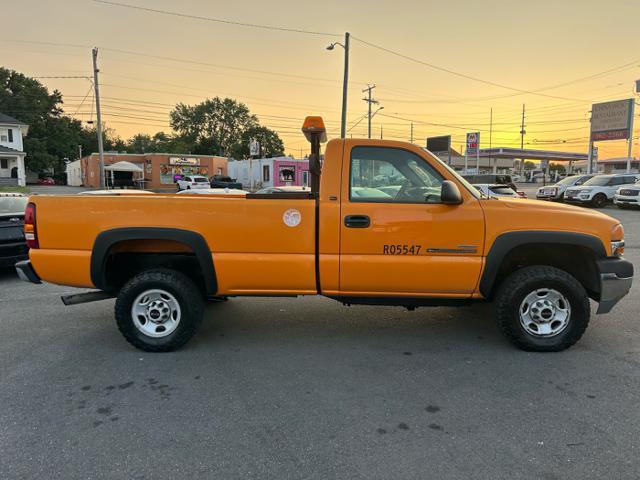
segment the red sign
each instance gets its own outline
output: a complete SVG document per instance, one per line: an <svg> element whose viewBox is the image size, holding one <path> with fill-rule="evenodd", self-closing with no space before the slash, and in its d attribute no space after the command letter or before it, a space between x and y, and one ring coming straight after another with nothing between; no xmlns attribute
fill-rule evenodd
<svg viewBox="0 0 640 480"><path fill-rule="evenodd" d="M629 134L628 128L623 130L617 130L598 132L592 132L591 137L591 141L614 140L627 139Z"/></svg>

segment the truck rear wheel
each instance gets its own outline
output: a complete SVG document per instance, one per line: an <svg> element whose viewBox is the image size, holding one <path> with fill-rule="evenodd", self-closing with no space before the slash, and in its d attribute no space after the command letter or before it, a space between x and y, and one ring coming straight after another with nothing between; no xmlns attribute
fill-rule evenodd
<svg viewBox="0 0 640 480"><path fill-rule="evenodd" d="M115 317L119 329L129 343L142 350L154 352L174 351L184 345L195 333L202 319L204 302L199 289L189 277L177 271L161 269L143 272L135 276L124 285L118 294L115 305Z"/></svg>
<svg viewBox="0 0 640 480"><path fill-rule="evenodd" d="M588 325L590 317L590 308L589 299L584 288L573 276L562 270L548 266L533 266L520 269L510 275L502 282L495 299L498 326L506 337L514 344L523 350L544 352L564 350L576 343L582 336Z"/></svg>

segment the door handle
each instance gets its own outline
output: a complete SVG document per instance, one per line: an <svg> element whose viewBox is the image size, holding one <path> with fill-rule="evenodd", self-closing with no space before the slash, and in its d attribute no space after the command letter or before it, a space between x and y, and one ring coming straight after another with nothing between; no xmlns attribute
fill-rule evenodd
<svg viewBox="0 0 640 480"><path fill-rule="evenodd" d="M349 215L344 218L344 223L346 227L353 228L368 228L370 225L370 217L366 215Z"/></svg>

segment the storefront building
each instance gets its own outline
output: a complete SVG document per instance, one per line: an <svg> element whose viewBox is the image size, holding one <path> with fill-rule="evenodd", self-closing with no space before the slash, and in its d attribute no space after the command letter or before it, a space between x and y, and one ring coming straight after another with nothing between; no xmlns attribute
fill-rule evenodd
<svg viewBox="0 0 640 480"><path fill-rule="evenodd" d="M292 186L309 186L309 163L307 159L299 160L288 157L278 157L274 158L264 158L247 160L229 161L229 176L235 179L242 184L245 189L252 191L267 187Z"/></svg>
<svg viewBox="0 0 640 480"><path fill-rule="evenodd" d="M227 158L218 156L175 154L162 154L158 153L146 154L104 153L104 159L105 167L120 162L130 162L142 168L143 174L121 172L118 176L118 186L128 186L153 190L172 190L176 188L176 181L183 175L201 175L209 178L215 175L227 175ZM82 186L93 188L100 188L99 155L95 153L80 159L81 175Z"/></svg>

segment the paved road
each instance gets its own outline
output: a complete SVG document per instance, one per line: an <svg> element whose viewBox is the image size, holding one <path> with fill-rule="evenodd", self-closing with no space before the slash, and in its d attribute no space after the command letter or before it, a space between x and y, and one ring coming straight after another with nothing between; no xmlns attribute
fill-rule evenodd
<svg viewBox="0 0 640 480"><path fill-rule="evenodd" d="M402 479L639 478L640 474L640 325L638 321L640 282L612 314L596 317L581 342L569 351L556 354L525 353L512 348L497 332L488 306L425 309L409 312L399 308L345 307L326 299L238 299L208 307L202 332L183 351L167 354L147 354L131 348L119 335L112 317L113 300L64 308L57 296L71 289L49 285L38 286L20 283L11 272L0 273L0 478L111 478ZM640 212L606 210L626 223L629 259L640 265Z"/></svg>

